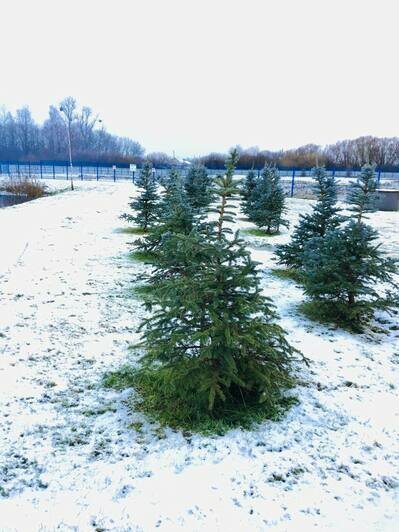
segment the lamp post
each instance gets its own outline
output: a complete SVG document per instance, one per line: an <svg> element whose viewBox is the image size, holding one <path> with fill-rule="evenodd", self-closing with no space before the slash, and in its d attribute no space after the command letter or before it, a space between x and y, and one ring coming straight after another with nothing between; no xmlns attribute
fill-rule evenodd
<svg viewBox="0 0 399 532"><path fill-rule="evenodd" d="M64 114L67 130L68 144L69 158L71 185L71 190L74 190L73 179L73 167L72 158L71 137L71 123L73 118L66 108L65 107L61 105L59 109Z"/></svg>

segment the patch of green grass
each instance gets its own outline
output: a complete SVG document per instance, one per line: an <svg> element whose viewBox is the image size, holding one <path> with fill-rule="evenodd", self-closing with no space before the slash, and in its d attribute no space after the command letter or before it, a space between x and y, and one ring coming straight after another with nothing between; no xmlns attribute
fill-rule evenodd
<svg viewBox="0 0 399 532"><path fill-rule="evenodd" d="M142 434L143 432L143 424L141 421L138 421L130 423L129 427L135 430L137 433Z"/></svg>
<svg viewBox="0 0 399 532"><path fill-rule="evenodd" d="M265 229L257 228L249 228L247 229L243 229L242 232L249 235L259 237L271 237L276 236L280 234L280 232L270 233L268 233Z"/></svg>
<svg viewBox="0 0 399 532"><path fill-rule="evenodd" d="M124 365L120 370L106 374L103 380L105 386L120 390L124 388L135 388L137 393L132 396L129 403L130 408L135 412L139 411L145 414L151 422L158 423L161 428L168 427L188 433L199 433L205 435L222 435L234 428L240 428L248 430L267 419L277 421L281 419L289 408L298 403L297 397L283 396L274 399L272 406L265 403L254 402L245 404L240 401L226 403L215 412L200 412L194 407L195 399L191 405L176 395L164 391L162 370L157 369L145 370L135 369Z"/></svg>
<svg viewBox="0 0 399 532"><path fill-rule="evenodd" d="M294 281L298 283L302 283L302 278L300 274L297 270L288 268L277 268L275 269L271 269L270 272L273 276L286 280L286 279Z"/></svg>
<svg viewBox="0 0 399 532"><path fill-rule="evenodd" d="M125 234L141 235L145 235L149 232L148 231L142 228L138 227L126 227L122 228L118 228L115 232Z"/></svg>
<svg viewBox="0 0 399 532"><path fill-rule="evenodd" d="M311 320L323 324L332 324L337 326L352 333L360 333L364 332L364 327L365 323L356 318L355 315L350 316L345 310L346 305L340 305L332 302L324 301L305 301L298 306L298 311ZM374 332L382 332L382 330L374 328ZM352 310L356 313L356 308Z"/></svg>
<svg viewBox="0 0 399 532"><path fill-rule="evenodd" d="M134 383L134 376L135 372L133 368L129 365L125 365L116 371L111 371L106 373L103 377L103 384L105 388L110 388L118 390L121 390L132 387Z"/></svg>
<svg viewBox="0 0 399 532"><path fill-rule="evenodd" d="M156 254L151 252L138 251L134 251L129 254L129 257L133 260L140 262L148 263L152 263L154 262L156 258Z"/></svg>
<svg viewBox="0 0 399 532"><path fill-rule="evenodd" d="M106 405L95 409L91 409L83 411L83 415L87 417L96 416L97 416L110 412L114 413L117 410L115 406L110 405Z"/></svg>

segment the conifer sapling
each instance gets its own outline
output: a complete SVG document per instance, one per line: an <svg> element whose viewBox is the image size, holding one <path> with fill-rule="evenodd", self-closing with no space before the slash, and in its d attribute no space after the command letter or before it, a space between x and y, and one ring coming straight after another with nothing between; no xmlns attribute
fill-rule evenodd
<svg viewBox="0 0 399 532"><path fill-rule="evenodd" d="M163 281L157 283L154 289L151 306L155 312L142 323L143 340L140 346L146 350L136 375L136 386L141 393L145 409L168 422L179 426L196 423L209 417L233 420L243 411L262 408L265 413L274 412L281 399L282 390L291 384L291 362L294 351L287 342L284 331L275 323L276 316L270 300L262 295L256 267L238 234L226 225L235 221L235 213L231 201L239 192L233 176L238 156L233 150L226 164L226 174L215 181L215 192L219 199L216 209L217 219L186 234L176 234L163 241L161 253L171 260L156 264L164 272Z"/></svg>
<svg viewBox="0 0 399 532"><path fill-rule="evenodd" d="M146 230L157 220L159 213L159 201L157 193L157 187L152 174L152 166L150 162L145 162L141 170L140 175L136 182L137 187L141 189L139 196L132 201L129 205L135 211L135 215L124 213L121 218L126 220L135 222L138 226L144 230Z"/></svg>
<svg viewBox="0 0 399 532"><path fill-rule="evenodd" d="M338 214L340 209L336 206L337 200L337 191L336 182L334 176L328 176L326 170L322 167L317 167L312 170L312 176L316 182L314 187L317 197L317 201L312 213L300 216L300 221L297 227L295 228L289 243L278 247L276 252L278 259L278 263L296 269L301 269L303 262L303 253L305 245L311 238L319 236L323 237L329 229L335 228L342 222L343 218Z"/></svg>
<svg viewBox="0 0 399 532"><path fill-rule="evenodd" d="M278 232L281 225L288 226L288 222L282 218L285 211L285 195L280 183L279 173L277 167L265 166L265 167L250 196L247 206L247 212L249 219L261 228L265 228L268 234Z"/></svg>
<svg viewBox="0 0 399 532"><path fill-rule="evenodd" d="M373 315L376 309L391 311L398 305L398 293L388 287L395 286L394 275L397 271L397 261L386 256L378 243L378 232L364 222L365 214L374 211L377 185L374 175L374 168L367 164L362 170L359 180L350 186L348 197L349 209L352 214L348 221L340 227L328 230L324 238L317 237L310 240L305 246L303 274L305 293L314 301L319 302L319 308L329 319L348 326L355 330L361 330L363 326Z"/></svg>

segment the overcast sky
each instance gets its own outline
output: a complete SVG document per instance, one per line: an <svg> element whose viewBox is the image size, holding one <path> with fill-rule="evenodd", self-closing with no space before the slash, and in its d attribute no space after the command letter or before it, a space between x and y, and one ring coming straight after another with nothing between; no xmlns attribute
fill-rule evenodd
<svg viewBox="0 0 399 532"><path fill-rule="evenodd" d="M324 144L361 135L396 136L399 132L398 34L399 2L393 0L117 0L2 0L0 42L1 62L0 104L12 110L27 104L37 120L44 120L50 103L56 103L69 94L81 104L91 106L99 113L108 131L137 139L149 151L164 151L181 156L224 150L235 144L271 149L292 147L311 142Z"/></svg>

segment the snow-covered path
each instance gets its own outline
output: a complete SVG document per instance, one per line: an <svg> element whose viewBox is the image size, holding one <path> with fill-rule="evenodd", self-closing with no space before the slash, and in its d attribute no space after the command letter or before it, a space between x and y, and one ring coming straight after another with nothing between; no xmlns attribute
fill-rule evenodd
<svg viewBox="0 0 399 532"><path fill-rule="evenodd" d="M291 342L311 360L310 368L301 367L297 392L300 402L280 423L267 422L250 432L235 430L223 437L208 438L158 430L127 409L128 391L120 393L102 389L101 377L105 370L118 367L131 356L127 346L136 340L136 331L142 311L138 300L126 296L143 266L127 259L129 236L115 231L121 224L118 218L134 188L129 183L77 183L77 190L0 211L0 531L141 531L158 530L257 531L272 529L282 531L334 530L395 531L399 518L399 482L398 459L399 415L399 354L397 330L374 337L356 336L306 321L297 314L295 307L303 298L301 288L263 272L264 288L276 303ZM398 213L376 213L372 219L376 227L383 229L385 246L398 255ZM247 237L256 259L271 267L273 245L288 238L288 233L268 239ZM309 207L309 201L290 201L292 219Z"/></svg>

